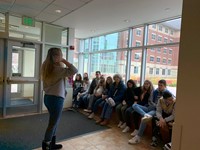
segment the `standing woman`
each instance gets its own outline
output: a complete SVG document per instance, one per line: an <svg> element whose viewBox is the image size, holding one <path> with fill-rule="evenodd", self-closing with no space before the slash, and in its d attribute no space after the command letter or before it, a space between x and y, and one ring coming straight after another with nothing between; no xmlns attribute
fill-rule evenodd
<svg viewBox="0 0 200 150"><path fill-rule="evenodd" d="M56 144L56 137L55 135L57 126L61 117L63 106L64 100L66 96L67 93L65 89L65 77L73 76L76 72L77 74L77 69L70 63L64 59L60 48L50 48L47 55L46 59L42 65L41 76L42 74L43 85L43 89L45 92L44 99L44 103L47 108L50 115L49 120L48 126L46 130L44 139L42 143L42 150L60 149L62 148L62 144ZM64 63L66 67L63 66Z"/></svg>

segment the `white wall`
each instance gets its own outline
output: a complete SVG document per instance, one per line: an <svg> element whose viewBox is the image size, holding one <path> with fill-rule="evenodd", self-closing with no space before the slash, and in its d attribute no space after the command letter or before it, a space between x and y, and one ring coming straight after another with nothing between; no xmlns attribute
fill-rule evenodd
<svg viewBox="0 0 200 150"><path fill-rule="evenodd" d="M179 58L177 94L176 113L175 124L173 132L172 143L172 150L200 150L200 115L199 117L200 109L200 44L199 46L200 40L200 20L199 22L200 16L200 0L183 0L182 28L181 32L180 51Z"/></svg>

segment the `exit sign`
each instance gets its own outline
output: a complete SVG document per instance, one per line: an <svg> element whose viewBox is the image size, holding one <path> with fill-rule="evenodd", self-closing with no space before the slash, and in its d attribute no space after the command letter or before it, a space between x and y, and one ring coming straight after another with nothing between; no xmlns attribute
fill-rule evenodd
<svg viewBox="0 0 200 150"><path fill-rule="evenodd" d="M25 16L23 16L22 19L22 25L35 27L35 20L33 18Z"/></svg>

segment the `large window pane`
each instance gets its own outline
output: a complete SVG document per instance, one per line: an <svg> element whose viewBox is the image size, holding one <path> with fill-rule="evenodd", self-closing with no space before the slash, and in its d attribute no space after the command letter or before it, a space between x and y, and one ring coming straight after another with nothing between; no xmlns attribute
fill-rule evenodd
<svg viewBox="0 0 200 150"><path fill-rule="evenodd" d="M168 88L175 96L176 94L176 85L177 81L178 63L179 48L178 46L174 46L174 47L156 47L153 49L160 49L160 50L159 54L157 51L153 51L150 49L147 50L146 70L146 77L144 78L151 80L156 88L157 88L157 84L160 79L165 79L167 82ZM154 58L153 60L152 62L152 58Z"/></svg>
<svg viewBox="0 0 200 150"><path fill-rule="evenodd" d="M120 52L112 52L108 53L94 54L91 56L91 75L94 75L97 70L101 71L102 74L107 77L108 76L112 76L117 73L121 74L124 80L125 80L126 61L126 57L127 53L126 51L122 51Z"/></svg>
<svg viewBox="0 0 200 150"><path fill-rule="evenodd" d="M35 26L34 27L22 25L22 18L11 16L9 16L9 36L11 37L27 39L35 41L41 41L41 30L42 24L39 22L35 22Z"/></svg>
<svg viewBox="0 0 200 150"><path fill-rule="evenodd" d="M138 86L140 84L140 80L141 66L142 54L142 50L140 49L138 50L132 50L131 60L130 64L131 63L130 78L134 80Z"/></svg>
<svg viewBox="0 0 200 150"><path fill-rule="evenodd" d="M170 43L179 42L180 38L181 20L181 18L177 19L176 19L160 23L156 24L149 25L148 30L148 44L146 45L163 44Z"/></svg>
<svg viewBox="0 0 200 150"><path fill-rule="evenodd" d="M5 15L1 13L0 14L0 32L5 32Z"/></svg>

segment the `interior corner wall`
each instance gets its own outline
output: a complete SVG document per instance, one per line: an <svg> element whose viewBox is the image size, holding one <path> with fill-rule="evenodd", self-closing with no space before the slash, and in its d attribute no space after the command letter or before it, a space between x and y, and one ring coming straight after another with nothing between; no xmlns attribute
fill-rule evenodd
<svg viewBox="0 0 200 150"><path fill-rule="evenodd" d="M67 90L66 88L67 92L67 96L64 103L64 108L67 108L72 106L72 99L73 91L71 83L73 82L66 81L67 83L66 82L67 86ZM69 37L68 42L69 40L68 46L74 46L75 33L75 29L69 28ZM68 48L67 60L71 63L73 64L74 56L74 50L70 50L70 48Z"/></svg>
<svg viewBox="0 0 200 150"><path fill-rule="evenodd" d="M182 18L182 22L180 44L178 72L177 89L176 111L175 118L175 124L173 129L172 144L172 150L200 150L200 119L199 115L200 111L200 56L200 20L199 22L200 16L200 0L183 0Z"/></svg>

